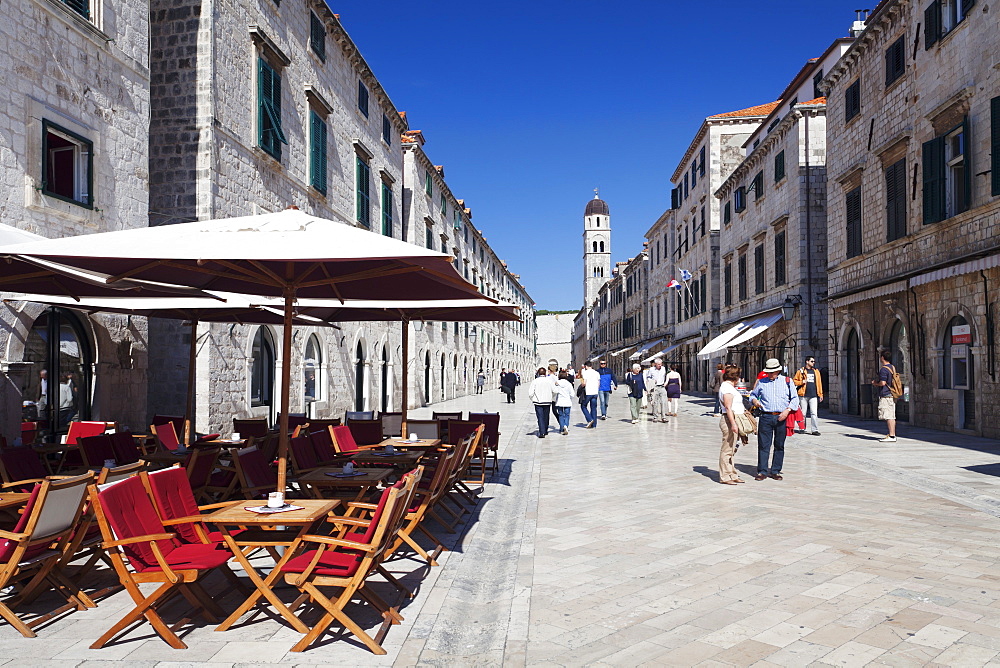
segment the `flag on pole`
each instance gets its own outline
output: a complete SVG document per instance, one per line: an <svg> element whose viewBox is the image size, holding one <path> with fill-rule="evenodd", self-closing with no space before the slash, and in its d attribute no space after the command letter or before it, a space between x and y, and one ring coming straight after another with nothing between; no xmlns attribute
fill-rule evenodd
<svg viewBox="0 0 1000 668"><path fill-rule="evenodd" d="M692 275L690 271L684 269L680 269L681 280L686 282L692 280Z"/></svg>
<svg viewBox="0 0 1000 668"><path fill-rule="evenodd" d="M673 288L679 291L682 289L682 284L678 281L676 279L672 278L670 282L665 286L668 288Z"/></svg>

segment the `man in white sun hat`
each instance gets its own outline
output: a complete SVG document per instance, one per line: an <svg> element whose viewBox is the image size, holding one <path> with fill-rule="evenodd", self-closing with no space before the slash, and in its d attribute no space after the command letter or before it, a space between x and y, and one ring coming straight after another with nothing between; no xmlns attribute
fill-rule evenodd
<svg viewBox="0 0 1000 668"><path fill-rule="evenodd" d="M796 388L789 377L783 375L781 363L775 357L767 360L763 371L767 376L759 380L750 394L750 400L753 407L760 409L762 413L758 419L758 468L755 480L760 481L769 477L776 480L782 480L781 473L784 455L784 444L786 437L786 420L791 412L797 411L799 404L799 397ZM771 460L772 444L775 451Z"/></svg>

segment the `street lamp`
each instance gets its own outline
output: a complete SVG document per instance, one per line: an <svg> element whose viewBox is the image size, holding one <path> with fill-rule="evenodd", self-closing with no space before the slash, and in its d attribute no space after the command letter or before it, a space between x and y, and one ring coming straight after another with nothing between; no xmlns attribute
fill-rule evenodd
<svg viewBox="0 0 1000 668"><path fill-rule="evenodd" d="M703 323L700 329L700 331L702 338L707 338L710 333L710 329L708 323Z"/></svg>
<svg viewBox="0 0 1000 668"><path fill-rule="evenodd" d="M801 295L788 295L781 307L783 320L789 321L793 319L795 314L796 306L803 302Z"/></svg>

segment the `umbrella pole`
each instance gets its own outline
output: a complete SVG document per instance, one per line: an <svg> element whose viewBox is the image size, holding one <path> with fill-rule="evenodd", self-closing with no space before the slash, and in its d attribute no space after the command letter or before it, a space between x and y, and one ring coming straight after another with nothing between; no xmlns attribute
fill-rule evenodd
<svg viewBox="0 0 1000 668"><path fill-rule="evenodd" d="M294 302L294 290L290 287L285 289L284 300L284 314L282 348L281 391L281 410L279 418L279 446L277 491L284 493L286 486L287 464L289 435L288 428L290 396L291 354L293 310Z"/></svg>
<svg viewBox="0 0 1000 668"><path fill-rule="evenodd" d="M401 390L402 416L401 431L403 438L407 437L408 386L409 380L408 366L409 320L403 319L402 322L402 385Z"/></svg>
<svg viewBox="0 0 1000 668"><path fill-rule="evenodd" d="M195 386L197 343L198 320L195 319L190 322L191 331L190 335L189 362L187 386L187 398L183 439L184 445L190 445L192 441L192 433L193 431Z"/></svg>

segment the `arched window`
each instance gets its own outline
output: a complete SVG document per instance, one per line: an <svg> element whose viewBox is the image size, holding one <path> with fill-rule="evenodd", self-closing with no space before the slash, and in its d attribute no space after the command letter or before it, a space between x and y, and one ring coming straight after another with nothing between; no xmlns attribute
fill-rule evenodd
<svg viewBox="0 0 1000 668"><path fill-rule="evenodd" d="M600 241L599 244L600 252L604 253L603 252L605 251L605 246L604 241Z"/></svg>
<svg viewBox="0 0 1000 668"><path fill-rule="evenodd" d="M259 326L253 340L251 356L250 398L251 406L271 406L274 394L274 381L276 361L274 339L268 328Z"/></svg>
<svg viewBox="0 0 1000 668"><path fill-rule="evenodd" d="M425 404L430 403L431 387L431 360L429 352L428 350L425 354L424 385L424 398ZM402 409L405 411L407 406Z"/></svg>
<svg viewBox="0 0 1000 668"><path fill-rule="evenodd" d="M598 252L598 244L595 240L593 243L593 252Z"/></svg>
<svg viewBox="0 0 1000 668"><path fill-rule="evenodd" d="M844 359L845 369L844 378L847 401L847 413L856 415L860 414L860 340L855 329L851 328L848 333L845 345L845 355Z"/></svg>
<svg viewBox="0 0 1000 668"><path fill-rule="evenodd" d="M365 411L365 368L366 360L364 346L359 340L356 349L355 372L355 411Z"/></svg>
<svg viewBox="0 0 1000 668"><path fill-rule="evenodd" d="M309 404L323 399L324 383L322 377L323 362L321 345L317 336L313 334L307 340L303 362L303 377L304 397L308 412Z"/></svg>
<svg viewBox="0 0 1000 668"><path fill-rule="evenodd" d="M71 311L54 307L48 309L34 321L26 342L23 361L31 363L33 367L21 400L34 402L40 420L55 420L54 427L50 426L51 433L64 433L70 421L75 419L86 420L91 419L91 397L93 357L83 326Z"/></svg>
<svg viewBox="0 0 1000 668"><path fill-rule="evenodd" d="M389 409L390 380L388 346L383 344L381 358L382 365L381 372L381 411L386 413Z"/></svg>
<svg viewBox="0 0 1000 668"><path fill-rule="evenodd" d="M944 349L941 387L948 389L971 389L973 381L973 371L971 347L974 343L972 339L971 327L966 319L961 316L956 316L948 323L943 336L943 349Z"/></svg>

